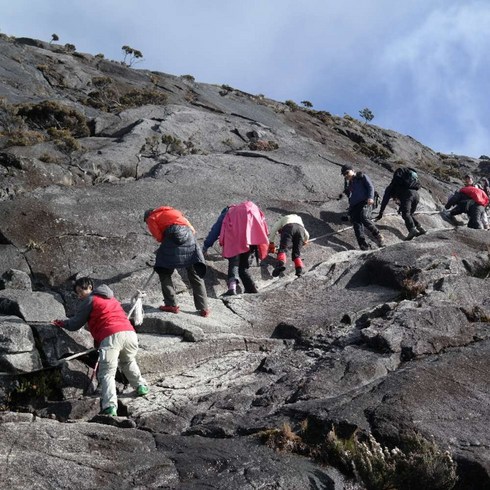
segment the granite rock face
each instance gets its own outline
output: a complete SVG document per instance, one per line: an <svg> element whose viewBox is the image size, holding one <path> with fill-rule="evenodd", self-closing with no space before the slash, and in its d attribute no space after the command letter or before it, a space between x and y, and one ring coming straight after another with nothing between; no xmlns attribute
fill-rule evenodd
<svg viewBox="0 0 490 490"><path fill-rule="evenodd" d="M15 488L305 488L348 489L363 488L335 469L304 456L275 452L262 444L260 434L286 425L295 431L307 421L321 435L333 426L373 434L384 445L399 445L402 432L413 430L450 452L458 466L457 490L490 488L489 373L490 291L490 232L449 225L438 213L450 192L462 185L457 172L485 175L489 164L483 160L437 154L408 136L326 112L302 109L227 87L199 83L191 78L133 69L116 62L35 40L0 37L0 409L1 444L0 478L2 487ZM157 276L151 276L156 244L143 223L143 211L167 204L182 210L193 224L200 245L224 206L246 200L257 202L271 226L283 213L300 214L313 240L303 249L304 274L297 278L289 255L284 274L271 276L277 259L271 256L249 268L260 292L225 297L227 266L217 243L208 250L206 284L212 316L204 318L196 312L185 271L173 273L181 311L178 315L158 310L163 298ZM132 296L145 285L144 322L138 329L140 348L137 359L151 392L139 398L118 374L118 417L99 416L99 395L93 373L97 356L90 352L71 361L62 359L93 347L89 331L66 332L50 324L53 319L74 315L78 303L72 292L72 280L84 274L109 285L128 312ZM428 233L407 242L405 225L391 203L379 225L387 246L360 252L350 225L345 221L347 202L338 196L344 186L339 169L345 162L370 175L380 195L400 161L417 169L421 182L419 218Z"/></svg>

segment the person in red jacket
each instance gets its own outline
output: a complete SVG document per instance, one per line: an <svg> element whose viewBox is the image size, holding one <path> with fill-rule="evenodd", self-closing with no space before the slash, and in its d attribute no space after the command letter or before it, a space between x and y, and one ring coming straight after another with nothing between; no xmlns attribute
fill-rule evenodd
<svg viewBox="0 0 490 490"><path fill-rule="evenodd" d="M117 416L117 398L115 378L118 365L128 380L132 387L136 389L138 396L145 396L149 391L147 384L141 373L135 358L138 350L138 341L136 333L120 303L114 297L113 291L105 284L94 289L93 281L89 278L85 277L76 280L74 290L78 297L82 301L75 316L66 320L53 320L53 325L72 331L80 329L87 323L90 332L99 351L98 368L98 379L101 384L101 414Z"/></svg>
<svg viewBox="0 0 490 490"><path fill-rule="evenodd" d="M457 215L466 213L468 217L468 222L467 227L475 229L486 229L488 220L486 215L485 208L489 203L489 198L483 190L475 186L471 175L465 175L464 180L465 186L460 189L449 198L444 208L451 211L442 214L443 218L448 219L452 224L452 218Z"/></svg>

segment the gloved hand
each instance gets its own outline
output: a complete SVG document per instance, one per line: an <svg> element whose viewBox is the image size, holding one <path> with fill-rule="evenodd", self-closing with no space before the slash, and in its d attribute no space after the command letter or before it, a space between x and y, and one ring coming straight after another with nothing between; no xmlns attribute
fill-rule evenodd
<svg viewBox="0 0 490 490"><path fill-rule="evenodd" d="M269 245L268 249L268 253L272 254L276 253L276 247L274 242L270 242Z"/></svg>
<svg viewBox="0 0 490 490"><path fill-rule="evenodd" d="M57 320L52 321L51 324L52 325L58 327L63 327L64 325L64 321L56 319Z"/></svg>
<svg viewBox="0 0 490 490"><path fill-rule="evenodd" d="M203 246L202 251L203 255L206 256L208 248L207 250L207 248Z"/></svg>
<svg viewBox="0 0 490 490"><path fill-rule="evenodd" d="M375 220L376 222L382 219L383 215L383 213L380 213L374 218L374 222Z"/></svg>

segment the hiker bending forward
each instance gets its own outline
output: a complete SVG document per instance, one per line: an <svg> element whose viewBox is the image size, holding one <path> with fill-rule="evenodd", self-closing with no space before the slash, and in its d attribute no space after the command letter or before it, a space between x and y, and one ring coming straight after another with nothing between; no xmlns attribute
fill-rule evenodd
<svg viewBox="0 0 490 490"><path fill-rule="evenodd" d="M415 170L403 167L395 170L391 183L385 189L379 213L374 221L379 221L383 216L384 211L390 199L395 199L399 201L399 212L401 214L408 232L405 240L411 240L415 237L427 233L426 231L418 221L414 215L420 200L418 191L420 186Z"/></svg>
<svg viewBox="0 0 490 490"><path fill-rule="evenodd" d="M485 207L489 204L489 199L486 193L481 189L470 184L465 175L465 181L466 185L452 195L448 200L445 206L445 209L451 209L449 212L449 217L453 217L459 214L467 213L468 219L467 227L475 229L484 229L486 225Z"/></svg>
<svg viewBox="0 0 490 490"><path fill-rule="evenodd" d="M159 307L161 311L176 313L180 311L177 301L175 290L171 276L176 268L185 268L193 293L194 304L200 315L206 318L210 313L208 307L206 290L203 278L206 272L205 261L201 250L197 245L195 238L195 230L181 212L171 207L166 206L146 211L144 215L144 220L154 238L161 243L157 251L154 269L159 276L164 301L164 305Z"/></svg>
<svg viewBox="0 0 490 490"><path fill-rule="evenodd" d="M239 278L242 282L245 293L257 293L258 291L255 283L249 272L250 257L255 251L261 260L267 256L268 238L268 229L264 214L257 205L250 201L246 201L239 204L231 205L224 209L211 229L204 243L204 250L213 245L218 237L222 250L222 256L228 259L228 291L224 294L228 296L235 295Z"/></svg>
<svg viewBox="0 0 490 490"><path fill-rule="evenodd" d="M136 389L139 396L147 395L148 391L147 383L142 376L135 358L138 350L138 341L136 332L127 317L120 303L114 297L113 292L108 286L104 284L94 289L93 283L90 278L84 277L78 279L73 286L78 298L82 301L75 316L67 320L53 320L53 325L72 331L82 328L86 323L99 351L98 366L98 379L101 386L101 413L108 415L117 415L117 398L115 378L118 365L132 387Z"/></svg>
<svg viewBox="0 0 490 490"><path fill-rule="evenodd" d="M289 214L282 217L274 223L269 234L269 253L276 253L275 236L278 232L280 235L280 242L277 254L278 263L272 273L274 277L278 276L284 271L287 258L286 254L289 249L292 249L292 259L294 263L296 276L302 275L304 265L301 256L302 246L308 242L309 238L309 234L305 227L301 217L295 214Z"/></svg>
<svg viewBox="0 0 490 490"><path fill-rule="evenodd" d="M240 274L245 277L245 281L248 285L250 290L250 284L251 278L249 281L245 265L248 267L248 258L242 261L242 266L240 269L240 256L228 258L227 283L228 290L221 296L232 296L237 294L237 289L238 287ZM223 221L229 209L227 205L221 212L216 221L212 226L207 236L204 241L202 252L206 255L209 248L213 246L215 242L219 239L221 232ZM246 292L250 292L248 289Z"/></svg>
<svg viewBox="0 0 490 490"><path fill-rule="evenodd" d="M374 187L370 178L361 172L355 172L351 166L343 165L341 169L341 173L345 180L344 187L344 192L349 199L349 217L354 229L357 241L362 251L370 248L365 236L364 229L367 228L371 233L375 241L378 246L384 246L384 239L371 219L372 210L374 202Z"/></svg>

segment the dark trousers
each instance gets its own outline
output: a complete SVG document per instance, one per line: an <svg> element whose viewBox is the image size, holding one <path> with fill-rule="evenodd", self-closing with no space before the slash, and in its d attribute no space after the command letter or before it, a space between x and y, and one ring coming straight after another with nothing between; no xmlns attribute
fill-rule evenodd
<svg viewBox="0 0 490 490"><path fill-rule="evenodd" d="M485 220L484 216L485 210L484 206L475 203L471 205L469 210L468 215L469 220L467 226L474 229L485 229Z"/></svg>
<svg viewBox="0 0 490 490"><path fill-rule="evenodd" d="M367 204L366 202L362 202L355 205L349 209L349 216L354 228L355 235L360 247L368 246L365 235L365 227L369 230L374 237L378 237L380 233L378 229L371 220L372 206Z"/></svg>
<svg viewBox="0 0 490 490"><path fill-rule="evenodd" d="M250 265L250 256L255 250L252 246L249 251L245 252L234 257L229 258L228 269L228 279L233 278L239 277L242 282L244 289L244 293L256 293L258 292L255 284L248 270Z"/></svg>
<svg viewBox="0 0 490 490"><path fill-rule="evenodd" d="M417 220L413 215L415 212L419 203L419 193L415 190L408 190L404 196L400 198L400 202L399 211L401 215L404 220L407 230L410 231L415 228L419 228L420 224Z"/></svg>
<svg viewBox="0 0 490 490"><path fill-rule="evenodd" d="M195 306L197 310L203 310L208 309L207 302L207 295L204 281L195 271L194 266L186 268L188 278L192 289L194 302ZM164 304L167 306L177 306L177 299L172 279L172 275L175 269L171 269L160 267L155 268L160 280L162 292L164 299Z"/></svg>
<svg viewBox="0 0 490 490"><path fill-rule="evenodd" d="M485 216L484 218L485 208L470 199L467 200L461 201L455 206L450 210L450 215L455 216L459 214L467 213L468 218L468 222L467 227L475 229L485 229Z"/></svg>
<svg viewBox="0 0 490 490"><path fill-rule="evenodd" d="M304 236L304 229L300 224L296 223L289 223L284 226L280 231L280 243L279 247L278 252L287 252L287 250L292 249L292 258L293 262L296 258L301 258L301 252L303 244Z"/></svg>

